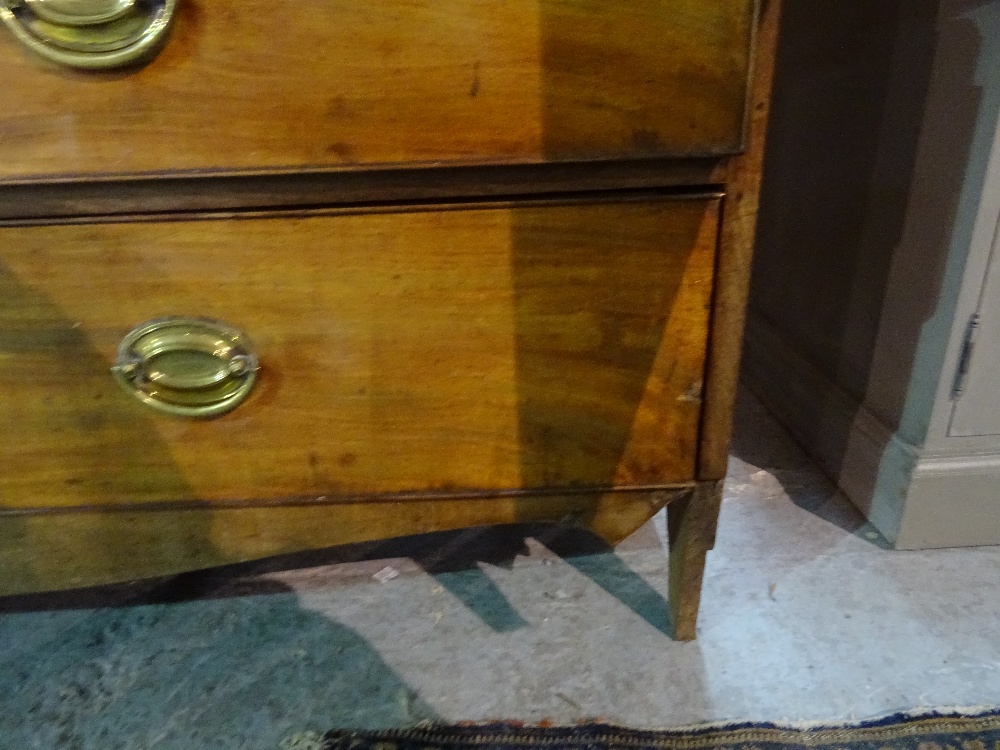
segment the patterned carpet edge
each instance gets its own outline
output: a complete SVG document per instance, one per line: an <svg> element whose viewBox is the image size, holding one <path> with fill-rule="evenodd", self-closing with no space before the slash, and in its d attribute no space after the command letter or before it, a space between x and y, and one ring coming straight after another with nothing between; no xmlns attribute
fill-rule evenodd
<svg viewBox="0 0 1000 750"><path fill-rule="evenodd" d="M843 750L1000 750L1000 706L922 708L895 712L880 717L840 724L819 721L799 722L721 722L659 729L634 729L597 721L566 726L530 725L507 721L451 724L425 724L403 729L375 730L334 730L321 734L308 732L286 739L281 750L490 750L694 750L721 749L732 750L785 750L792 748Z"/></svg>

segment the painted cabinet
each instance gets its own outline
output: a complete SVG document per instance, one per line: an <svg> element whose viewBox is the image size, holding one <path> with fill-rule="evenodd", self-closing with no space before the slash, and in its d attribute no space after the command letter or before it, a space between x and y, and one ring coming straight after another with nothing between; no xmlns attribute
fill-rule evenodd
<svg viewBox="0 0 1000 750"><path fill-rule="evenodd" d="M769 132L744 360L744 380L880 532L898 549L1000 544L1000 114L1000 3L953 0L888 0L880 4L838 0L822 4L791 0L784 6L771 127Z"/></svg>
<svg viewBox="0 0 1000 750"><path fill-rule="evenodd" d="M954 408L948 432L949 436L1000 436L1000 257L1000 236L995 232L991 245L986 277L981 289L976 312L971 316L967 325L954 388ZM984 198L989 198L992 191L1000 191L1000 182L985 187ZM974 287L975 278L970 278L970 285ZM996 230L1000 233L1000 222Z"/></svg>

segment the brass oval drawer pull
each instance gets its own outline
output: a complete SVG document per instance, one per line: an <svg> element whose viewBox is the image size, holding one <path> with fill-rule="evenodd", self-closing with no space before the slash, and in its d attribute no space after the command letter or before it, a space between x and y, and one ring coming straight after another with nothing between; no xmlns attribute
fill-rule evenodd
<svg viewBox="0 0 1000 750"><path fill-rule="evenodd" d="M0 0L0 18L19 40L37 53L60 64L83 69L104 69L121 67L144 61L156 53L165 38L174 15L177 0Z"/></svg>
<svg viewBox="0 0 1000 750"><path fill-rule="evenodd" d="M132 330L120 343L117 359L112 371L119 382L127 391L152 408L177 416L210 417L230 411L246 398L253 386L259 369L258 358L247 336L242 332L222 322L204 318L168 317L149 321Z"/></svg>

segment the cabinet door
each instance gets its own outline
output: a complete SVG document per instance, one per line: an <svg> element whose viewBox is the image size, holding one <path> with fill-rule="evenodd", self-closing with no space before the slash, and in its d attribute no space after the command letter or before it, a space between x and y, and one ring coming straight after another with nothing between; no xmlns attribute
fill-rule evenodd
<svg viewBox="0 0 1000 750"><path fill-rule="evenodd" d="M975 319L970 325L965 347L963 373L960 377L960 394L955 403L949 434L953 436L973 436L1000 435L1000 226L998 226Z"/></svg>

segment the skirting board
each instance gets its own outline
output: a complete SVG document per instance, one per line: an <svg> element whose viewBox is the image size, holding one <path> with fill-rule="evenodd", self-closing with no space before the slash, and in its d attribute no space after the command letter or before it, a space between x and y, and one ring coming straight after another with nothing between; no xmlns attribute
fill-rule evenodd
<svg viewBox="0 0 1000 750"><path fill-rule="evenodd" d="M886 539L898 550L1000 544L1000 456L990 455L941 458L924 455L920 449L898 438L890 427L796 352L769 323L752 314L748 317L742 375L747 386Z"/></svg>
<svg viewBox="0 0 1000 750"><path fill-rule="evenodd" d="M1000 545L1000 456L982 456L937 458L923 457L915 468L906 503L905 525L900 534L902 542L895 545L901 549L993 545Z"/></svg>

